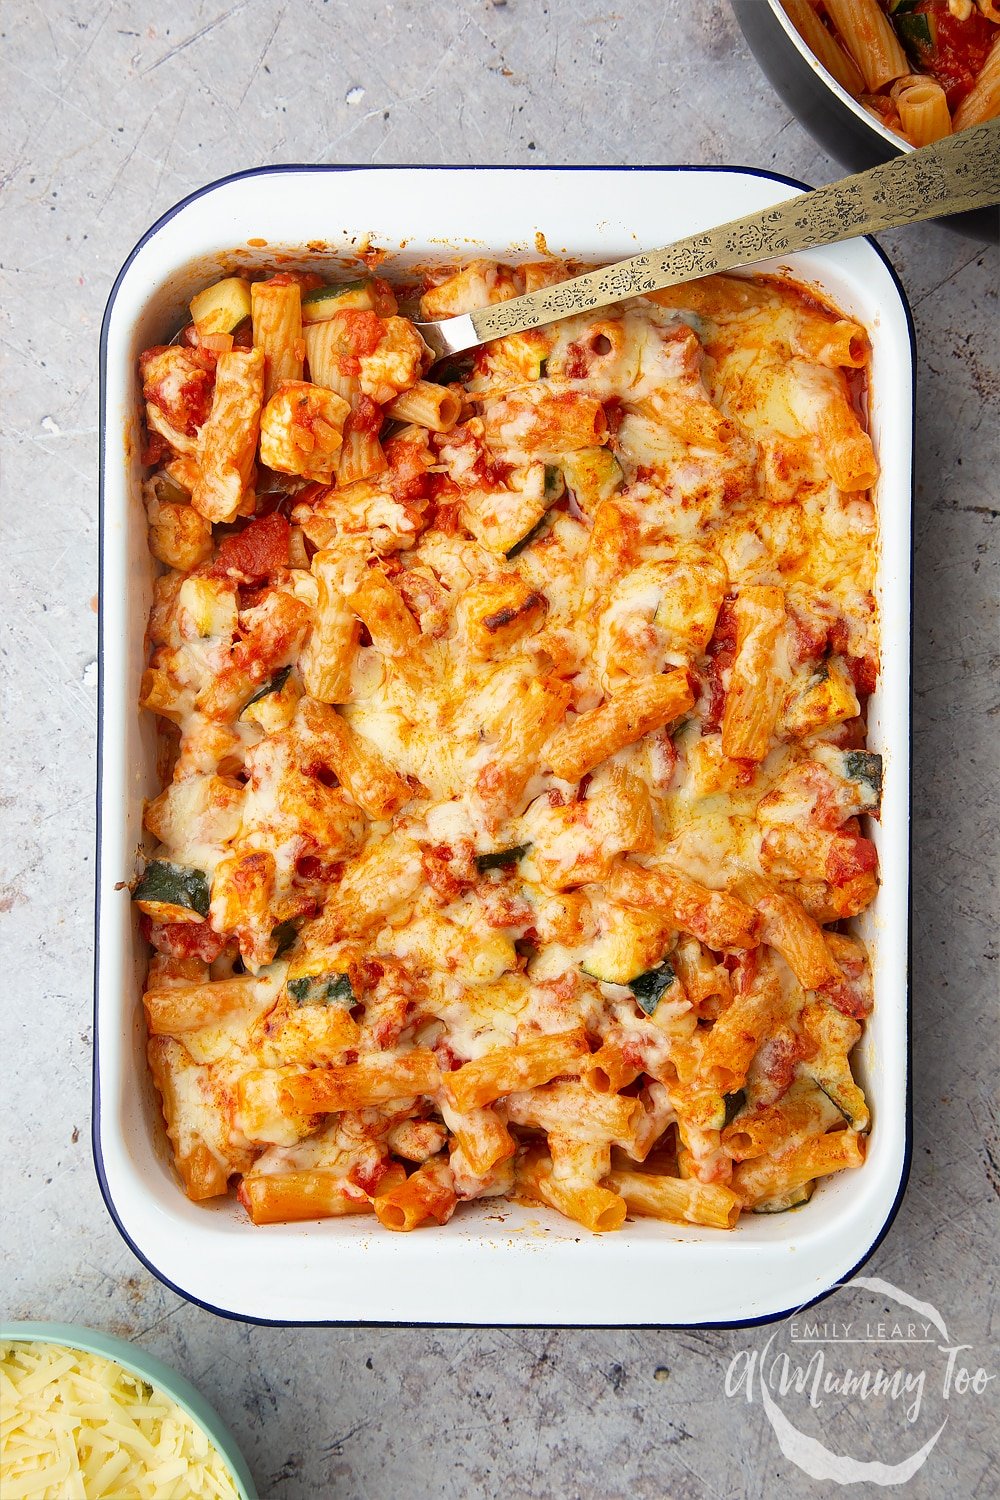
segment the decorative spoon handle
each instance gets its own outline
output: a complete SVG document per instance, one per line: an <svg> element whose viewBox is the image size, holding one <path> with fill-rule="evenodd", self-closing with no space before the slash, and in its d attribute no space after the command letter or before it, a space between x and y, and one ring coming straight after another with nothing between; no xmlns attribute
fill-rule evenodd
<svg viewBox="0 0 1000 1500"><path fill-rule="evenodd" d="M436 324L420 325L436 354L454 352L637 295L789 253L812 248L930 218L1000 203L1000 119L994 119L855 175L796 196L751 215L684 238L664 249L651 251L555 285Z"/></svg>

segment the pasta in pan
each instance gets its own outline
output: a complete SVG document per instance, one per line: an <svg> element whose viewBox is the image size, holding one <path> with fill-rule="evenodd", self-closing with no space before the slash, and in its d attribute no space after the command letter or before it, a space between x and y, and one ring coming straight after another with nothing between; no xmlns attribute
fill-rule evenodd
<svg viewBox="0 0 1000 1500"><path fill-rule="evenodd" d="M782 7L803 40L828 73L876 118L917 148L951 134L1000 115L1000 4L995 0L781 0Z"/></svg>
<svg viewBox="0 0 1000 1500"><path fill-rule="evenodd" d="M387 283L282 271L251 283L233 276L199 293L181 339L142 354L150 547L159 562L141 701L162 727L163 790L145 806L151 852L131 892L152 951L145 997L149 1059L180 1181L193 1200L237 1192L254 1224L370 1213L390 1232L446 1222L462 1201L501 1196L546 1205L597 1232L619 1229L629 1214L730 1229L744 1212L774 1212L806 1202L821 1177L863 1163L869 1114L849 1061L872 1003L868 953L845 925L875 898L878 856L863 820L878 814L882 763L865 746L865 705L877 680L875 454L860 411L869 348L865 330L785 281L716 277L499 341L440 369ZM561 266L474 263L426 277L423 314L460 311L560 277Z"/></svg>

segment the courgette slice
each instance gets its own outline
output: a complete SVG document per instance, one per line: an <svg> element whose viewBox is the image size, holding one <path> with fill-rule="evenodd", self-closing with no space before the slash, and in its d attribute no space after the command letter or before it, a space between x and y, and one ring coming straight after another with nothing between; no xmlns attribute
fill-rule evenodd
<svg viewBox="0 0 1000 1500"><path fill-rule="evenodd" d="M843 1077L817 1076L810 1073L812 1080L820 1090L831 1102L850 1126L857 1131L864 1132L869 1128L870 1118L863 1092L851 1077Z"/></svg>
<svg viewBox="0 0 1000 1500"><path fill-rule="evenodd" d="M551 505L565 494L566 486L564 472L558 465L546 464L544 468L544 482L543 497L547 505Z"/></svg>
<svg viewBox="0 0 1000 1500"><path fill-rule="evenodd" d="M276 948L271 962L273 962L283 957L294 945L298 936L298 925L294 920L288 919L274 928L271 935L276 942Z"/></svg>
<svg viewBox="0 0 1000 1500"><path fill-rule="evenodd" d="M273 693L279 693L286 683L292 668L288 665L275 672L271 679L253 694L244 706L240 714L240 719L251 706Z"/></svg>
<svg viewBox="0 0 1000 1500"><path fill-rule="evenodd" d="M371 283L364 278L318 288L303 296L301 304L302 322L308 324L327 320L340 312L351 310L374 310L375 301Z"/></svg>
<svg viewBox="0 0 1000 1500"><path fill-rule="evenodd" d="M566 483L575 496L580 508L588 514L592 514L598 506L618 491L624 483L624 473L616 457L606 446L595 446L578 450L563 457L562 468Z"/></svg>
<svg viewBox="0 0 1000 1500"><path fill-rule="evenodd" d="M202 870L166 861L157 860L148 864L131 897L143 911L155 920L191 921L207 917L210 904L210 889L207 875ZM168 916L168 909L178 912L179 916Z"/></svg>
<svg viewBox="0 0 1000 1500"><path fill-rule="evenodd" d="M724 1120L722 1128L728 1127L744 1109L747 1102L746 1090L742 1088L734 1092L723 1096L725 1108Z"/></svg>
<svg viewBox="0 0 1000 1500"><path fill-rule="evenodd" d="M654 1013L665 994L678 983L675 971L669 961L665 961L656 968L645 972L628 982L628 986L632 991L637 1003L642 1011L649 1017Z"/></svg>
<svg viewBox="0 0 1000 1500"><path fill-rule="evenodd" d="M802 1206L810 1200L815 1186L815 1182L808 1182L782 1195L763 1200L753 1205L751 1211L756 1214L774 1214L783 1213Z"/></svg>
<svg viewBox="0 0 1000 1500"><path fill-rule="evenodd" d="M334 1005L350 1008L356 1001L349 974L329 972L324 974L304 975L288 981L287 988L289 994L298 1006L307 1005Z"/></svg>
<svg viewBox="0 0 1000 1500"><path fill-rule="evenodd" d="M527 854L532 845L527 843L476 855L476 862L477 868L481 873L494 869L507 867L515 864Z"/></svg>
<svg viewBox="0 0 1000 1500"><path fill-rule="evenodd" d="M626 986L657 967L665 947L662 916L658 913L618 907L610 907L601 934L590 947L581 962L583 972L603 983Z"/></svg>
<svg viewBox="0 0 1000 1500"><path fill-rule="evenodd" d="M516 557L539 537L547 527L549 520L547 511L532 526L524 536L505 552L505 557L509 560Z"/></svg>
<svg viewBox="0 0 1000 1500"><path fill-rule="evenodd" d="M229 277L198 293L190 302L190 312L199 334L233 333L241 322L251 315L251 295L249 282L239 277Z"/></svg>
<svg viewBox="0 0 1000 1500"><path fill-rule="evenodd" d="M875 752L864 750L852 750L845 753L845 773L851 780L867 785L877 806L881 798L883 781L883 764L881 755Z"/></svg>

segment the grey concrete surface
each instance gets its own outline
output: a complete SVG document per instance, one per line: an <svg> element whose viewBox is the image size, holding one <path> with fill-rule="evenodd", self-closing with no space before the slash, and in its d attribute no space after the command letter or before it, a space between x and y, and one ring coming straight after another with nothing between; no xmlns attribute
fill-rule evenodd
<svg viewBox="0 0 1000 1500"><path fill-rule="evenodd" d="M703 0L452 0L408 0L365 6L345 0L178 0L170 5L84 0L2 0L3 162L3 675L3 1313L81 1322L131 1337L188 1373L231 1422L266 1497L647 1497L807 1495L831 1491L786 1462L759 1406L725 1399L724 1374L735 1351L764 1344L765 1332L250 1328L181 1302L148 1274L119 1239L99 1196L90 1154L91 892L96 691L97 339L103 305L116 270L143 228L192 188L237 168L274 162L735 163L772 167L818 184L840 174L767 87L724 4ZM934 225L885 237L912 305L919 339L914 684L914 1152L909 1194L868 1269L940 1308L954 1341L973 1346L976 1362L997 1372L996 932L997 846L997 256ZM951 1403L946 1430L907 1494L991 1497L1000 1490L994 1382L981 1400ZM889 1457L891 1412L865 1407L857 1422Z"/></svg>

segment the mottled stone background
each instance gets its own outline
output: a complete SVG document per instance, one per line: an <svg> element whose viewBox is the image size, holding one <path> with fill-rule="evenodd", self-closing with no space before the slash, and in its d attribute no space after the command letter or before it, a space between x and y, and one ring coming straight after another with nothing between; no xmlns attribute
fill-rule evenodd
<svg viewBox="0 0 1000 1500"><path fill-rule="evenodd" d="M4 515L2 536L4 757L3 920L4 1312L80 1322L129 1336L188 1373L231 1422L267 1497L520 1496L613 1497L815 1495L822 1489L786 1463L759 1409L724 1399L723 1376L732 1353L764 1335L733 1332L247 1328L183 1303L149 1276L119 1239L100 1200L90 1155L91 893L96 686L97 338L113 274L143 229L189 190L235 169L275 162L754 164L820 183L839 174L764 83L725 4L702 0L549 0L408 0L365 6L345 0L183 0L161 5L85 0L2 1ZM997 633L997 255L933 225L884 237L912 303L920 343L917 426L914 843L914 1162L907 1199L870 1268L940 1307L952 1333L996 1371L996 1137ZM994 1496L1000 1488L994 1400L957 1403L932 1458L907 1490L914 1495Z"/></svg>

